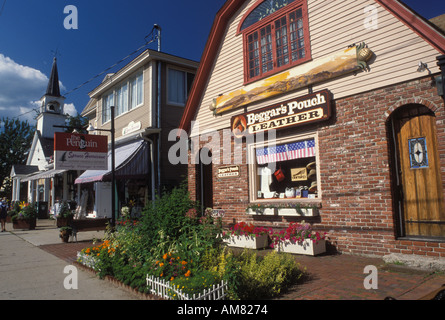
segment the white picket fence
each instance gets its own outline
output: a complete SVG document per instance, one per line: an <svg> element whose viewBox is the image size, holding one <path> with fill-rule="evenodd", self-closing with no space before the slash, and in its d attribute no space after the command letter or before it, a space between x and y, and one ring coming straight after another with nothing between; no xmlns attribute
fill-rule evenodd
<svg viewBox="0 0 445 320"><path fill-rule="evenodd" d="M147 275L146 279L147 281L147 286L150 287L150 293L158 296L164 299L169 300L177 299L178 300L222 300L225 298L227 290L227 283L222 280L221 284L217 285L213 285L211 289L205 289L202 293L190 295L183 293L181 289L176 289L170 282L163 279L157 278Z"/></svg>

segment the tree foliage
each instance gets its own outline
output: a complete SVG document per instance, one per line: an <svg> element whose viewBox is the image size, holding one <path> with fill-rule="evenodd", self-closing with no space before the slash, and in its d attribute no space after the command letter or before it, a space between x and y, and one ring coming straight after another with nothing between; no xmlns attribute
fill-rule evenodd
<svg viewBox="0 0 445 320"><path fill-rule="evenodd" d="M26 121L21 121L17 119L11 120L7 118L3 118L1 121L0 134L0 185L8 189L8 185L3 184L8 182L4 179L9 176L13 165L18 164L25 164L27 159L32 142L35 128Z"/></svg>
<svg viewBox="0 0 445 320"><path fill-rule="evenodd" d="M88 133L86 129L89 123L89 119L78 114L78 115L74 117L74 116L67 115L67 121L66 119L67 126L72 128L66 129L66 132L70 133L74 131L75 127L79 133L83 133L84 134Z"/></svg>

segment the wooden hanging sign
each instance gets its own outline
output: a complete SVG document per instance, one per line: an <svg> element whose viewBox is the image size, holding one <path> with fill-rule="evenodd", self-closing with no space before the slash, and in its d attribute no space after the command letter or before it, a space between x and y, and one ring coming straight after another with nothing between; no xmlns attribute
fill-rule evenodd
<svg viewBox="0 0 445 320"><path fill-rule="evenodd" d="M321 58L298 66L270 77L245 86L241 89L228 93L224 94L213 100L210 110L216 114L220 114L259 101L302 88L331 79L335 78L367 68L367 63L373 55L372 51L363 43L359 45L348 48L330 56Z"/></svg>
<svg viewBox="0 0 445 320"><path fill-rule="evenodd" d="M289 127L299 126L326 120L330 119L332 114L331 99L331 94L327 89L300 97L299 97L264 108L259 109L232 117L231 122L232 133L237 137L241 137L246 134L254 134L265 131L281 129Z"/></svg>

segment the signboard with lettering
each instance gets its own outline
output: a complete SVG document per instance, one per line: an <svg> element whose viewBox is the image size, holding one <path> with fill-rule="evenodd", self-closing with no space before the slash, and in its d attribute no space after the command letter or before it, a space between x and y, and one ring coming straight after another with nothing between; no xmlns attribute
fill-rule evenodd
<svg viewBox="0 0 445 320"><path fill-rule="evenodd" d="M108 170L108 138L104 136L83 134L65 133L55 133L54 152L54 170Z"/></svg>
<svg viewBox="0 0 445 320"><path fill-rule="evenodd" d="M328 120L331 116L331 93L327 90L318 92L294 99L275 105L236 116L232 117L231 122L231 127L235 136L242 136L247 133L252 134L269 130L297 126L315 122Z"/></svg>
<svg viewBox="0 0 445 320"><path fill-rule="evenodd" d="M217 174L218 178L222 178L237 177L240 175L240 167L238 166L226 166L228 167L218 168Z"/></svg>

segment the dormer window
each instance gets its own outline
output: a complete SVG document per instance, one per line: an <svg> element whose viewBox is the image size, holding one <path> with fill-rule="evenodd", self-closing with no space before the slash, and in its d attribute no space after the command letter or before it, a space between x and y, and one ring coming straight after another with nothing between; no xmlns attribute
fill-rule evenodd
<svg viewBox="0 0 445 320"><path fill-rule="evenodd" d="M307 7L307 0L267 0L261 2L250 10L242 20L238 31L243 34L244 42L244 56L245 82L252 82L307 61L311 59Z"/></svg>

